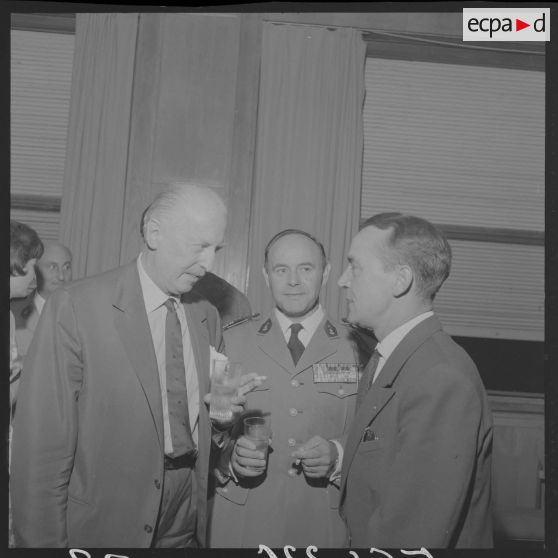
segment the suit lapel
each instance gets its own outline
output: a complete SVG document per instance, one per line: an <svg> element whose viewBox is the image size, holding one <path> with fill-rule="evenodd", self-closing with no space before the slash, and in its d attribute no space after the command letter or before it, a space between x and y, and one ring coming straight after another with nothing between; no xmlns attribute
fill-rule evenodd
<svg viewBox="0 0 558 558"><path fill-rule="evenodd" d="M291 374L293 371L294 364L289 350L281 329L279 325L274 317L268 317L257 330L256 341L260 349L284 369Z"/></svg>
<svg viewBox="0 0 558 558"><path fill-rule="evenodd" d="M395 394L397 390L392 386L404 365L414 352L437 331L441 329L441 325L437 317L432 316L420 323L406 335L386 361L376 380L362 402L356 414L348 436L344 451L342 470L341 493L343 494L348 472L365 428L372 422Z"/></svg>
<svg viewBox="0 0 558 558"><path fill-rule="evenodd" d="M158 369L152 338L135 261L124 267L116 286L113 304L115 311L114 323L125 350L145 394L153 419L162 450L164 449L163 419L160 387Z"/></svg>

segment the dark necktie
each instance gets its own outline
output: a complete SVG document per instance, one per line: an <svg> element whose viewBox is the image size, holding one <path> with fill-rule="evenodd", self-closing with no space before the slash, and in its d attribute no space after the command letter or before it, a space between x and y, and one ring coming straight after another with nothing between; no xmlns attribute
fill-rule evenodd
<svg viewBox="0 0 558 558"><path fill-rule="evenodd" d="M169 419L173 451L171 457L177 457L194 450L195 446L192 436L189 420L185 371L183 352L182 333L179 320L173 299L169 298L165 303L167 310L165 329L166 359L166 381Z"/></svg>
<svg viewBox="0 0 558 558"><path fill-rule="evenodd" d="M374 375L379 363L379 360L381 356L378 350L376 348L372 355L363 372L358 388L356 407L357 410L368 392L373 382Z"/></svg>
<svg viewBox="0 0 558 558"><path fill-rule="evenodd" d="M289 340L288 345L294 364L296 365L305 349L303 344L298 337L298 334L303 327L300 323L294 323L290 326L291 334Z"/></svg>

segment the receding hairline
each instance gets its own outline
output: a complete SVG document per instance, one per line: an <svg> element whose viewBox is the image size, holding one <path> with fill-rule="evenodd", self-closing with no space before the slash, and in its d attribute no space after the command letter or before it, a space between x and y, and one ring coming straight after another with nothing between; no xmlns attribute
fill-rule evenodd
<svg viewBox="0 0 558 558"><path fill-rule="evenodd" d="M57 248L62 250L68 255L70 260L72 260L72 255L71 251L68 247L61 243L57 241L47 241L43 243L44 247L43 253L39 261L45 259L45 256L50 248Z"/></svg>
<svg viewBox="0 0 558 558"><path fill-rule="evenodd" d="M324 270L327 265L327 256L325 255L325 251L322 244L312 236L305 232L296 230L283 231L279 233L269 241L266 251L266 256L264 263L264 267L268 266L272 250L282 239L294 236L305 239L312 245L314 246L318 253L318 257L322 262Z"/></svg>

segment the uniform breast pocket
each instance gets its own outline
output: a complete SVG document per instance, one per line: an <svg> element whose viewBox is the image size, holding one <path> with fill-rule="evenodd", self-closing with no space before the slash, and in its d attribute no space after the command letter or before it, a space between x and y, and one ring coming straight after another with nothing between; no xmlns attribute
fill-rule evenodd
<svg viewBox="0 0 558 558"><path fill-rule="evenodd" d="M324 396L332 397L338 399L344 399L348 398L355 397L357 392L357 384L345 384L341 383L337 384L324 384L319 385L318 392Z"/></svg>

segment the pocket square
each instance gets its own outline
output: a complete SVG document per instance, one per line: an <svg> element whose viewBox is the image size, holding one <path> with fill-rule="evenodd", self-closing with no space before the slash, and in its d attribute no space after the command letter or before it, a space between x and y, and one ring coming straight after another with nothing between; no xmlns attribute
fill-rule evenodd
<svg viewBox="0 0 558 558"><path fill-rule="evenodd" d="M368 442L378 440L380 439L374 431L370 428L366 428L363 433L361 440L363 442Z"/></svg>

